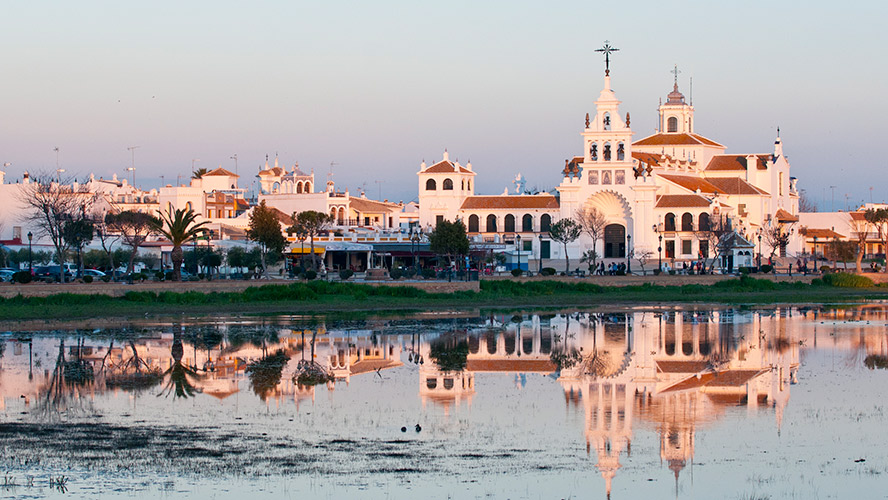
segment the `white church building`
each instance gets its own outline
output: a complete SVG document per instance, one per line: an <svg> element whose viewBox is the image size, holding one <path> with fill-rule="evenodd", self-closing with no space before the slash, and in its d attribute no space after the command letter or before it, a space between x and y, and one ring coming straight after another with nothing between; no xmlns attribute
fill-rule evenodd
<svg viewBox="0 0 888 500"><path fill-rule="evenodd" d="M788 247L778 251L778 255L794 255L803 249L795 227L798 220L798 192L778 134L771 153L730 154L722 144L696 133L694 126L694 108L679 90L677 77L665 103L660 103L658 128L655 134L634 141L628 112L623 115L607 69L593 116L587 114L585 126L581 133L582 153L565 160L556 194L479 196L473 193L475 172L470 163L464 166L450 160L446 152L442 161L428 167L423 163L418 173L420 225L432 229L438 221L460 219L466 224L471 240L512 243L519 241L532 259L564 259L562 245L547 241L548 226L561 218L574 218L578 212L595 208L608 219L601 239L594 243L597 253L608 263L647 251L673 265L715 255L709 240L699 233L717 219L729 218L732 228L751 243L757 243L760 232L777 225L794 234ZM586 234L567 247L572 264L594 244ZM754 250L768 256L771 248L758 248Z"/></svg>

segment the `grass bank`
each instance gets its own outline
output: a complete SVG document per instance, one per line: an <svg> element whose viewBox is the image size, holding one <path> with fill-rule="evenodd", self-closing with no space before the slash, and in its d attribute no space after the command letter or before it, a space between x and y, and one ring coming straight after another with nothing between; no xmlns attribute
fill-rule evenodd
<svg viewBox="0 0 888 500"><path fill-rule="evenodd" d="M435 293L404 286L375 286L323 281L251 287L239 292L173 292L131 291L120 297L63 293L42 297L24 297L0 298L0 329L10 329L10 323L23 320L72 320L103 317L166 316L184 314L313 314L317 313L390 310L412 311L443 308L589 306L604 304L632 305L666 303L726 303L730 304L850 302L888 299L888 287L838 281L831 284L818 279L811 284L800 282L776 282L745 277L707 285L664 286L649 284L635 286L611 287L581 282L532 281L520 282L505 280L481 281L480 292L462 291L450 293Z"/></svg>

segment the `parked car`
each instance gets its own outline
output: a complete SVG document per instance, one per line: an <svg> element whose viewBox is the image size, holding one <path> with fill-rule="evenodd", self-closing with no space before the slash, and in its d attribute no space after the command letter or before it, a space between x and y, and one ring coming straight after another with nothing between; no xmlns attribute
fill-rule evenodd
<svg viewBox="0 0 888 500"><path fill-rule="evenodd" d="M103 272L95 269L85 269L81 272L83 276L90 276L94 278L101 278L106 276L106 273Z"/></svg>
<svg viewBox="0 0 888 500"><path fill-rule="evenodd" d="M39 280L51 282L51 281L60 282L61 280L61 268L57 264L52 266L40 266L34 269L34 277ZM73 274L67 270L65 273L65 282L73 280Z"/></svg>
<svg viewBox="0 0 888 500"><path fill-rule="evenodd" d="M15 271L13 271L10 269L0 269L0 282L10 282L12 281L12 277Z"/></svg>

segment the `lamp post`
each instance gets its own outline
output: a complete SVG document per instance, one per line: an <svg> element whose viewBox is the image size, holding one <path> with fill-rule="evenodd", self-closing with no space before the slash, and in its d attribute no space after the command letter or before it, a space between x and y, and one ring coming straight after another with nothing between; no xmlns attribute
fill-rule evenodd
<svg viewBox="0 0 888 500"><path fill-rule="evenodd" d="M626 263L626 273L627 275L631 274L631 234L627 234L627 239L626 258L627 262Z"/></svg>
<svg viewBox="0 0 888 500"><path fill-rule="evenodd" d="M516 235L516 244L518 260L518 268L520 272L519 276L524 273L523 272L521 266L521 248L520 244L521 240L521 236L520 235Z"/></svg>
<svg viewBox="0 0 888 500"><path fill-rule="evenodd" d="M33 274L32 248L32 241L33 235L31 231L30 230L27 234L29 245L29 274Z"/></svg>
<svg viewBox="0 0 888 500"><path fill-rule="evenodd" d="M539 233L539 248L538 269L538 274L541 274L542 268L542 247L543 237L542 233Z"/></svg>
<svg viewBox="0 0 888 500"><path fill-rule="evenodd" d="M815 235L814 240L813 251L812 256L814 260L814 267L812 271L813 272L818 270L817 263L817 252L816 254L817 246L817 239L818 239Z"/></svg>
<svg viewBox="0 0 888 500"><path fill-rule="evenodd" d="M658 267L661 272L662 270L662 241L663 237L661 233L658 237L659 242L658 251Z"/></svg>
<svg viewBox="0 0 888 500"><path fill-rule="evenodd" d="M758 258L758 267L761 268L762 248L762 238L761 229L759 229L758 240L759 245Z"/></svg>

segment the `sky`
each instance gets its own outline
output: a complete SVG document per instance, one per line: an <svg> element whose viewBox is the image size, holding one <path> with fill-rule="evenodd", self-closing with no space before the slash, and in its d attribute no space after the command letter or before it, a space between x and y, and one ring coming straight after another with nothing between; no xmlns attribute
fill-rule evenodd
<svg viewBox="0 0 888 500"><path fill-rule="evenodd" d="M133 176L124 170L134 162L136 183L146 188L187 180L193 167L235 169L235 153L242 187L250 187L267 155L315 174L320 186L331 171L337 187L395 201L416 200L419 163L439 161L446 147L452 159L473 163L478 194L500 194L520 172L530 188L550 189L558 185L565 158L582 154L581 129L603 85L603 56L593 51L608 40L620 50L611 57L612 85L631 119L636 141L655 131L658 100L672 90L672 65L678 65L680 89L689 97L692 77L696 132L726 145L729 153L771 153L778 125L794 175L820 210L841 209L871 200L888 202L887 157L881 151L888 106L883 94L888 85L887 2L593 2L413 2L279 1L4 2L0 35L0 162L10 181L25 172L55 172L57 160L68 176Z"/></svg>

